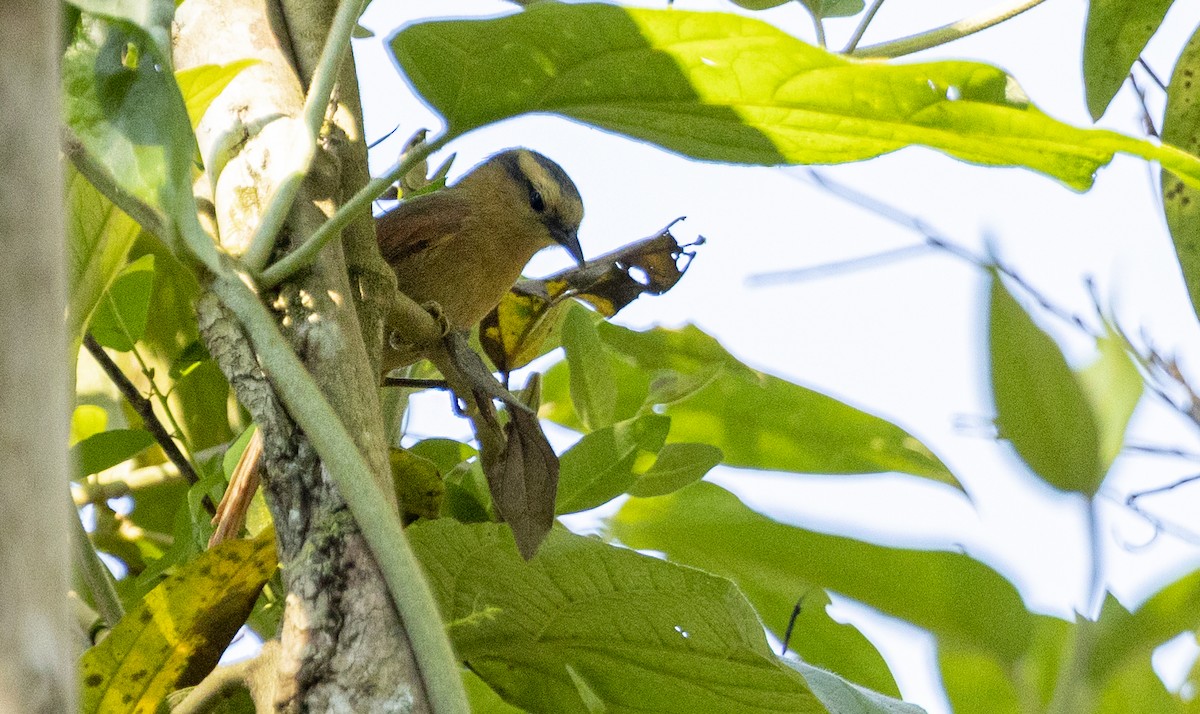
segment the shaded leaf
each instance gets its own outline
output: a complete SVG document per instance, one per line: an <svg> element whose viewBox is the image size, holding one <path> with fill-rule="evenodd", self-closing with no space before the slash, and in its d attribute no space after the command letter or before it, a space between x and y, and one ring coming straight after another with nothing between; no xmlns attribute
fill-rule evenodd
<svg viewBox="0 0 1200 714"><path fill-rule="evenodd" d="M146 255L130 263L113 282L106 295L101 301L91 321L90 332L97 342L103 346L120 351L130 351L145 334L155 273L154 255Z"/></svg>
<svg viewBox="0 0 1200 714"><path fill-rule="evenodd" d="M1112 99L1123 84L1135 62L1161 23L1173 0L1090 0L1083 49L1083 75L1088 108L1093 120L1097 120L1103 115Z"/></svg>
<svg viewBox="0 0 1200 714"><path fill-rule="evenodd" d="M132 24L144 31L153 38L163 56L170 57L170 26L173 19L176 5L175 0L69 0L71 4L85 11L115 21Z"/></svg>
<svg viewBox="0 0 1200 714"><path fill-rule="evenodd" d="M720 449L707 444L691 443L671 443L663 446L659 451L657 459L645 473L641 474L627 490L630 495L641 497L650 497L670 493L700 479L721 462L723 455Z"/></svg>
<svg viewBox="0 0 1200 714"><path fill-rule="evenodd" d="M583 688L609 711L701 712L825 712L796 673L781 665L770 651L755 613L730 582L557 529L548 536L536 559L526 563L519 558L508 530L495 524L464 525L444 519L414 524L406 531L437 598L457 654L506 701L529 711L568 714L590 711L579 692Z"/></svg>
<svg viewBox="0 0 1200 714"><path fill-rule="evenodd" d="M1185 46L1176 63L1167 91L1167 98L1162 127L1162 141L1177 145L1194 155L1200 156L1200 62L1200 28L1197 29ZM1183 180L1163 170L1161 177L1163 208L1194 310L1200 316L1200 188L1186 185Z"/></svg>
<svg viewBox="0 0 1200 714"><path fill-rule="evenodd" d="M712 484L700 482L665 496L648 499L630 499L610 522L611 534L632 548L660 550L676 561L729 576L749 590L760 588L788 592L793 600L804 591L798 587L797 578L836 592L931 631L935 636L968 644L995 655L1005 662L1013 662L1026 650L1034 621L1014 587L992 569L960 553L890 548L784 525L751 511L732 494ZM806 660L854 678L849 672L809 656L802 648L803 632L792 635L795 648Z"/></svg>
<svg viewBox="0 0 1200 714"><path fill-rule="evenodd" d="M391 39L391 48L416 90L444 116L453 134L528 112L554 113L646 141L697 159L753 164L831 164L869 159L912 145L927 146L964 161L987 166L1022 166L1048 175L1079 191L1091 187L1096 172L1119 151L1158 161L1192 185L1200 186L1200 160L1176 149L1106 131L1078 129L1052 119L1033 106L1012 77L986 64L955 61L898 64L847 59L806 44L763 22L731 14L633 9L600 4L540 3L517 15L488 20L431 22L405 27Z"/></svg>
<svg viewBox="0 0 1200 714"><path fill-rule="evenodd" d="M511 526L519 551L527 559L531 559L553 524L560 466L558 458L548 443L535 414L518 409L510 409L508 422L504 427L504 444L501 452L493 458L485 446L483 452L484 470L494 506L500 518Z"/></svg>
<svg viewBox="0 0 1200 714"><path fill-rule="evenodd" d="M639 474L634 471L636 461L640 453L656 454L665 442L671 422L669 417L647 414L587 434L562 456L556 513L560 514L581 511L596 507L625 492L638 478Z"/></svg>
<svg viewBox="0 0 1200 714"><path fill-rule="evenodd" d="M408 450L396 448L390 448L389 457L395 493L405 524L420 517L429 518L437 518L440 512L445 489L439 470L434 463Z"/></svg>
<svg viewBox="0 0 1200 714"><path fill-rule="evenodd" d="M131 458L155 443L154 437L149 432L139 429L116 429L95 434L82 440L72 447L73 462L77 464L77 478L99 473Z"/></svg>
<svg viewBox="0 0 1200 714"><path fill-rule="evenodd" d="M247 617L264 583L276 569L275 545L270 535L250 541L230 541L200 556L153 589L136 609L130 610L103 641L86 651L79 662L82 684L82 712L91 713L154 711L169 692L196 683L215 666L218 658Z"/></svg>
<svg viewBox="0 0 1200 714"><path fill-rule="evenodd" d="M1055 341L1037 326L1029 315L1007 290L998 276L993 273L990 292L989 339L991 381L1000 437L1009 440L1019 456L1042 480L1058 489L1093 495L1104 475L1100 460L1100 434L1083 389Z"/></svg>
<svg viewBox="0 0 1200 714"><path fill-rule="evenodd" d="M616 392L613 387L614 377L594 324L584 308L576 305L567 311L562 328L561 339L570 369L571 398L577 412L590 431L611 425L616 404Z"/></svg>
<svg viewBox="0 0 1200 714"><path fill-rule="evenodd" d="M107 290L125 264L127 256L141 229L139 225L102 195L67 162L65 166L67 192L70 295L67 310L69 335L77 352L93 314Z"/></svg>
<svg viewBox="0 0 1200 714"><path fill-rule="evenodd" d="M146 32L126 23L105 23L96 21L88 33L79 33L63 57L64 101L67 125L88 153L102 165L121 188L157 212L169 232L175 221L197 221L191 180L192 160L197 150L184 103L171 71L169 54L160 38L158 46ZM174 240L173 230L162 239Z"/></svg>
<svg viewBox="0 0 1200 714"><path fill-rule="evenodd" d="M913 704L909 704L864 688L847 681L833 673L802 662L784 660L787 664L801 673L815 696L834 714L924 714L925 710Z"/></svg>

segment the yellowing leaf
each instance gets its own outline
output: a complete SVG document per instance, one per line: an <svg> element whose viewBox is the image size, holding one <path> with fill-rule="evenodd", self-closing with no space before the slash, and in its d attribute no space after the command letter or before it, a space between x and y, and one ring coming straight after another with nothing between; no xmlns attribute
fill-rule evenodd
<svg viewBox="0 0 1200 714"><path fill-rule="evenodd" d="M197 683L210 670L250 612L260 590L276 568L276 557L272 531L253 540L229 541L205 553L150 591L138 607L128 612L105 639L85 652L79 664L82 683L82 711L86 714L117 714L127 712L153 714L170 691Z"/></svg>

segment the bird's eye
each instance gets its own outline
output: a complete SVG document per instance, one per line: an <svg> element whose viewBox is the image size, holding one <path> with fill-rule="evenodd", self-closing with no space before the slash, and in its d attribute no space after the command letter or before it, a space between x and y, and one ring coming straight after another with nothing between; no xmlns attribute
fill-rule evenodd
<svg viewBox="0 0 1200 714"><path fill-rule="evenodd" d="M536 190L531 190L530 195L530 205L533 210L540 213L546 209L542 195Z"/></svg>

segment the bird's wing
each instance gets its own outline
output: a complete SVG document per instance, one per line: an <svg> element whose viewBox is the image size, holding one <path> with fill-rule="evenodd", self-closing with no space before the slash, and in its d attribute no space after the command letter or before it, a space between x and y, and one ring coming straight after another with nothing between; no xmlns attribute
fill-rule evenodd
<svg viewBox="0 0 1200 714"><path fill-rule="evenodd" d="M459 232L467 215L466 206L460 196L452 188L406 200L392 210L378 217L375 222L377 239L383 258L393 266L403 263L416 254L427 252L443 243Z"/></svg>

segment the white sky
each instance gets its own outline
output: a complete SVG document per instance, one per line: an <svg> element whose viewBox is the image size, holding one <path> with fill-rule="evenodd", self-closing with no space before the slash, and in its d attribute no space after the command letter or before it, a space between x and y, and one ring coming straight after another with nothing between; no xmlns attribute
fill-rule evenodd
<svg viewBox="0 0 1200 714"><path fill-rule="evenodd" d="M759 272L814 265L911 244L919 238L805 183L802 169L742 168L696 162L553 116L521 118L476 131L449 146L458 156L452 178L499 148L523 144L558 161L576 181L588 208L580 240L590 256L652 234L680 214L689 218L673 230L678 238L708 237L687 277L667 296L639 300L617 318L630 327L697 323L750 365L823 391L898 423L936 451L975 496L976 508L947 489L894 477L827 477L763 474L723 470L711 477L766 514L798 525L899 546L962 547L1016 582L1031 609L1065 617L1085 606L1088 561L1082 503L1033 482L1005 446L954 425L961 414L980 424L990 417L984 346L984 283L979 273L948 257L933 256L848 274L774 287L747 288L746 277ZM1081 277L1093 275L1130 334L1145 326L1159 347L1178 353L1200 375L1200 340L1156 198L1157 172L1138 159L1120 157L1100 174L1095 189L1081 196L1031 171L972 167L923 149L910 149L869 162L823 169L826 174L930 222L944 234L978 251L988 234L1004 260L1061 306L1086 315L1090 303ZM1007 24L909 59L969 58L989 62L1010 71L1042 110L1073 125L1089 126L1079 69L1086 2L1051 0ZM1200 564L1200 548L1153 530L1117 504L1129 493L1200 471L1193 462L1137 455L1120 459L1104 490L1118 497L1104 506L1105 568L1110 587L1127 606L1134 606L1167 581ZM362 20L377 36L354 44L362 79L369 140L401 128L372 155L376 172L390 166L406 137L418 128L440 129L439 120L413 96L382 45L394 28L422 17L494 15L515 9L502 1L443 1L435 3L374 2ZM935 714L948 710L930 668L928 641L870 614L864 627L899 670L903 694ZM878 15L862 44L892 39L958 19L994 5L994 0L889 0ZM1194 428L1147 397L1131 430L1134 441L1200 450ZM1167 80L1176 55L1200 19L1200 3L1177 2L1145 55L1160 77ZM467 427L447 417L445 396L419 400L415 432L467 437ZM1200 500L1200 485L1144 503L1158 514L1186 525ZM1136 135L1142 129L1133 93L1126 84L1100 125ZM755 15L812 42L812 24L798 3ZM568 265L567 256L549 252L535 259L529 274L543 274ZM681 10L733 10L733 5L713 0L676 0ZM854 22L831 21L826 30L832 47L843 45ZM1075 340L1071 358L1086 359L1085 343ZM573 527L594 528L595 518L572 518ZM860 623L863 608L842 608ZM1161 112L1161 97L1152 89L1152 108Z"/></svg>

